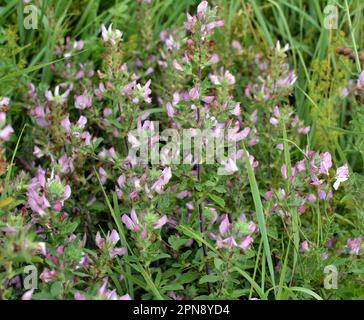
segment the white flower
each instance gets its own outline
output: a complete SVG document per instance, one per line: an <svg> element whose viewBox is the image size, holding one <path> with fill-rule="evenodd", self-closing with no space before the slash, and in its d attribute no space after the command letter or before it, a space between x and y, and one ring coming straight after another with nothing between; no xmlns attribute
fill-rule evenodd
<svg viewBox="0 0 364 320"><path fill-rule="evenodd" d="M344 166L340 167L336 170L336 180L333 186L333 187L336 191L339 187L340 183L345 181L348 180L349 176L349 173L348 166L346 163Z"/></svg>
<svg viewBox="0 0 364 320"><path fill-rule="evenodd" d="M49 90L48 89L45 93L45 97L46 97L48 101L57 103L58 104L64 104L67 100L67 98L69 94L72 89L72 87L68 89L62 94L60 94L59 86L58 84L55 88L54 94Z"/></svg>
<svg viewBox="0 0 364 320"><path fill-rule="evenodd" d="M281 46L279 39L276 44L276 49L277 53L282 54L288 51L289 49L289 44L287 43L282 49Z"/></svg>
<svg viewBox="0 0 364 320"><path fill-rule="evenodd" d="M114 45L115 45L120 41L122 40L122 32L119 30L118 29L112 30L112 24L110 24L107 30L104 24L101 25L102 37L104 42L110 42Z"/></svg>

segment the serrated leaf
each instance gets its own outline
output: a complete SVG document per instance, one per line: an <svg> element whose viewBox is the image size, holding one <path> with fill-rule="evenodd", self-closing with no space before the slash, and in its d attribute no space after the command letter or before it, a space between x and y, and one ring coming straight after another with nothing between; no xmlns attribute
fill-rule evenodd
<svg viewBox="0 0 364 320"><path fill-rule="evenodd" d="M221 259L217 258L215 258L214 261L215 268L218 270L221 270L221 267L224 263Z"/></svg>
<svg viewBox="0 0 364 320"><path fill-rule="evenodd" d="M68 223L62 228L61 233L63 235L67 235L73 233L76 229L78 225L78 222L77 221L73 221L75 222Z"/></svg>

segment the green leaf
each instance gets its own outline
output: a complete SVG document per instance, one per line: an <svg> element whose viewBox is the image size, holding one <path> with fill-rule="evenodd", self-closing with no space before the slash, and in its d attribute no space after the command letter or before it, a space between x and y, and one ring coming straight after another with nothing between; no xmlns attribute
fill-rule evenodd
<svg viewBox="0 0 364 320"><path fill-rule="evenodd" d="M209 194L209 197L217 204L221 207L223 208L225 207L225 203L224 199L220 197L213 194Z"/></svg>
<svg viewBox="0 0 364 320"><path fill-rule="evenodd" d="M51 288L50 290L51 294L53 297L57 297L61 295L63 292L63 287L62 282L58 281L54 282L51 286Z"/></svg>
<svg viewBox="0 0 364 320"><path fill-rule="evenodd" d="M220 276L216 275L209 274L211 275L204 275L204 276L200 278L199 283L200 284L208 283L212 283L216 282L220 280Z"/></svg>
<svg viewBox="0 0 364 320"><path fill-rule="evenodd" d="M311 290L307 288L301 287L288 287L290 288L286 288L291 291L295 291L299 292L304 293L313 297L317 300L324 300L320 296Z"/></svg>
<svg viewBox="0 0 364 320"><path fill-rule="evenodd" d="M222 267L224 263L221 259L217 258L215 258L214 261L214 265L217 270L221 270L221 266Z"/></svg>
<svg viewBox="0 0 364 320"><path fill-rule="evenodd" d="M198 278L200 278L201 274L197 272L189 272L182 274L177 280L180 284L189 283L190 283L197 279Z"/></svg>
<svg viewBox="0 0 364 320"><path fill-rule="evenodd" d="M79 221L75 221L73 222L68 222L62 227L61 234L63 235L67 235L73 233L76 229L79 223L77 222Z"/></svg>
<svg viewBox="0 0 364 320"><path fill-rule="evenodd" d="M275 287L275 277L273 264L270 247L267 231L265 217L259 191L258 185L255 176L254 171L249 160L247 151L243 142L242 143L245 154L245 161L248 173L248 176L252 195L259 227L263 241L264 249L266 256L267 261L273 287Z"/></svg>
<svg viewBox="0 0 364 320"><path fill-rule="evenodd" d="M226 188L224 187L226 186L220 185L218 186L214 189L216 192L217 192L222 194L227 192Z"/></svg>
<svg viewBox="0 0 364 320"><path fill-rule="evenodd" d="M177 250L188 242L189 239L180 238L174 235L173 235L168 238L168 242L172 247L175 250Z"/></svg>
<svg viewBox="0 0 364 320"><path fill-rule="evenodd" d="M171 283L167 285L162 288L162 291L165 292L171 291L184 290L184 287L181 285L177 283Z"/></svg>

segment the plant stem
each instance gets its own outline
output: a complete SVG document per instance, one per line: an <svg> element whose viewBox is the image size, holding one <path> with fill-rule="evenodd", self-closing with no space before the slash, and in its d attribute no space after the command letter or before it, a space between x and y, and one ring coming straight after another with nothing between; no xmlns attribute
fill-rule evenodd
<svg viewBox="0 0 364 320"><path fill-rule="evenodd" d="M198 216L200 224L200 230L202 237L204 232L205 226L204 227L203 207L202 202L199 202L198 207ZM201 64L201 47L199 44L199 56L198 79L198 89L201 94L202 73ZM206 261L205 262L205 271L208 276L211 272L209 265L207 261L207 254L208 256L206 245L202 243L203 254ZM197 172L198 182L201 183L201 175L202 167L201 160L201 156L199 153L197 161ZM196 109L196 117L197 127L201 129L200 116L200 104ZM209 294L211 294L212 290L212 286L210 282L207 282L207 289Z"/></svg>

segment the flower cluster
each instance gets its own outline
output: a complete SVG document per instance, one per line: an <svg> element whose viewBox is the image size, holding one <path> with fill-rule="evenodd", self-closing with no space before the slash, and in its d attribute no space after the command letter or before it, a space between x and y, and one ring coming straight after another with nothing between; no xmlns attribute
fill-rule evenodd
<svg viewBox="0 0 364 320"><path fill-rule="evenodd" d="M63 184L59 176L54 174L53 171L49 178L46 177L46 172L41 168L39 168L35 176L31 181L29 185L27 194L28 200L28 206L36 213L42 218L47 215L47 209L50 208L57 212L61 211L65 201L71 196L71 186Z"/></svg>

